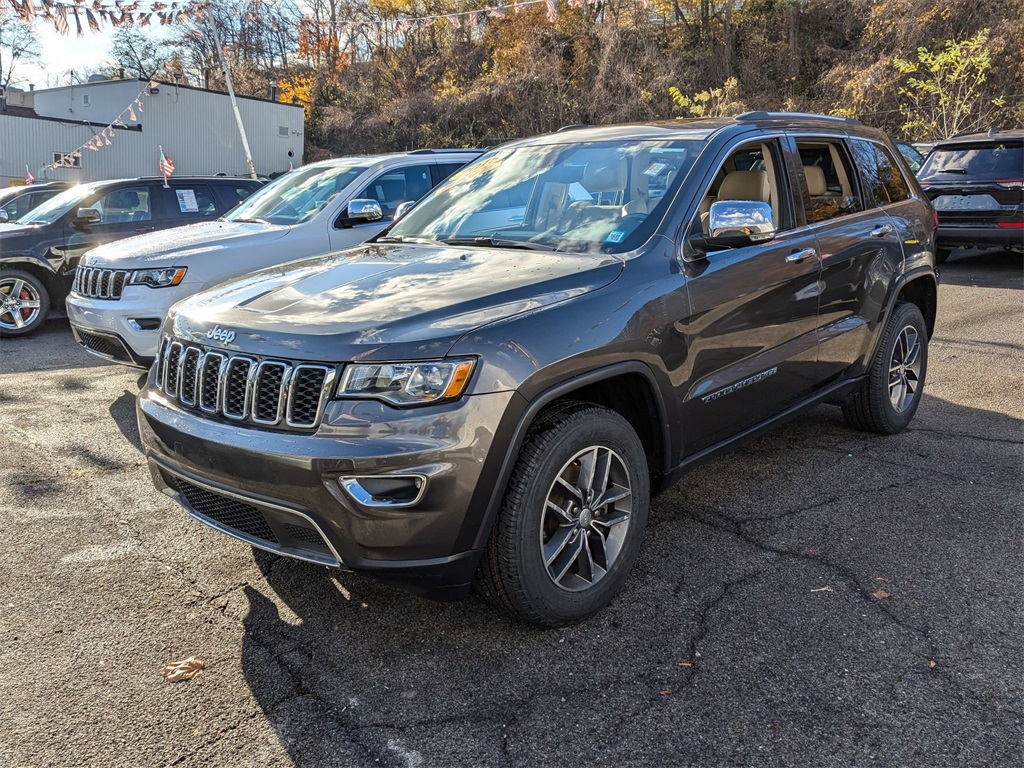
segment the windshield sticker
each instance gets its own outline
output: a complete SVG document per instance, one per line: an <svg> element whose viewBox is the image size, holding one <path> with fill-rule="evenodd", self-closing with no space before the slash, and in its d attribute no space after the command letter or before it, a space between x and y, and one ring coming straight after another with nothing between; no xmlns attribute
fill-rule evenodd
<svg viewBox="0 0 1024 768"><path fill-rule="evenodd" d="M666 170L670 167L668 164L663 162L653 162L648 168L643 171L643 174L649 176L653 177L661 175Z"/></svg>
<svg viewBox="0 0 1024 768"><path fill-rule="evenodd" d="M193 189L179 189L175 190L178 201L180 212L185 213L198 213L199 209L195 193Z"/></svg>
<svg viewBox="0 0 1024 768"><path fill-rule="evenodd" d="M621 243L627 234L621 230L612 230L608 235L605 240L605 242L610 243Z"/></svg>

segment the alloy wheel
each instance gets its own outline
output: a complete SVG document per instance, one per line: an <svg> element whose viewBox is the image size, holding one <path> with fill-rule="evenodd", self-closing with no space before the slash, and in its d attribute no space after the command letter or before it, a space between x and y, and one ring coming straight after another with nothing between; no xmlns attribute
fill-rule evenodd
<svg viewBox="0 0 1024 768"><path fill-rule="evenodd" d="M907 325L901 331L894 346L889 371L889 394L891 404L897 412L902 413L912 404L919 388L921 368L921 345L918 332L913 326Z"/></svg>
<svg viewBox="0 0 1024 768"><path fill-rule="evenodd" d="M549 576L556 585L565 590L575 592L586 590L601 580L612 567L622 550L630 524L632 495L628 472L622 459L615 451L603 446L591 446L579 452L564 465L549 489L541 522L540 541L542 557Z"/></svg>
<svg viewBox="0 0 1024 768"><path fill-rule="evenodd" d="M18 277L0 278L0 329L11 330L20 330L33 323L41 313L41 299L33 286L25 280Z"/></svg>

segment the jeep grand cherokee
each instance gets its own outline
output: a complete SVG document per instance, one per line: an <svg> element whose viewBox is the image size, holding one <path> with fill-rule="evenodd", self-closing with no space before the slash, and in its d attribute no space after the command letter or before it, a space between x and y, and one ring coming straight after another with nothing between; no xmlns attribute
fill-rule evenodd
<svg viewBox="0 0 1024 768"><path fill-rule="evenodd" d="M434 598L457 599L475 582L492 602L523 620L550 627L579 620L604 607L621 587L637 557L652 495L671 486L686 470L819 402L838 403L854 427L888 435L904 429L920 404L936 307L934 219L921 191L888 138L853 121L787 114L748 113L732 119L576 128L500 146L452 176L375 241L360 247L254 273L176 304L162 329L162 346L138 405L141 432L156 487L179 501L197 520L254 546L309 561L373 574Z"/></svg>

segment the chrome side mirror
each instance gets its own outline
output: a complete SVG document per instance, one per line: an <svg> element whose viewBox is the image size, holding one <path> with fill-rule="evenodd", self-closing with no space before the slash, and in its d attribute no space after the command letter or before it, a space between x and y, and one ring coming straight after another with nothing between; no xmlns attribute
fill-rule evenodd
<svg viewBox="0 0 1024 768"><path fill-rule="evenodd" d="M0 223L6 223L10 221L10 217L8 213L4 208L0 208Z"/></svg>
<svg viewBox="0 0 1024 768"><path fill-rule="evenodd" d="M723 200L711 204L708 220L708 240L714 243L739 238L739 244L749 244L768 241L774 238L776 231L772 216L772 209L768 203L757 201Z"/></svg>
<svg viewBox="0 0 1024 768"><path fill-rule="evenodd" d="M75 223L83 225L97 224L101 222L101 212L95 208L78 208Z"/></svg>
<svg viewBox="0 0 1024 768"><path fill-rule="evenodd" d="M380 221L383 217L382 209L380 204L377 200L363 199L354 199L349 202L347 207L346 218L352 222L369 222Z"/></svg>
<svg viewBox="0 0 1024 768"><path fill-rule="evenodd" d="M394 219L396 221L403 217L406 213L414 207L416 203L415 201L405 201L398 205L395 212Z"/></svg>

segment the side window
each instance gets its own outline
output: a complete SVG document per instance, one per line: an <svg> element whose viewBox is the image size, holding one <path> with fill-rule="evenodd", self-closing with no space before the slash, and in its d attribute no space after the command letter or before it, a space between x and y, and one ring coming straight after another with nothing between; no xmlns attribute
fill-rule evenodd
<svg viewBox="0 0 1024 768"><path fill-rule="evenodd" d="M208 186L204 185L189 184L180 186L175 185L168 189L162 189L164 213L168 219L195 219L216 214L217 208L213 195Z"/></svg>
<svg viewBox="0 0 1024 768"><path fill-rule="evenodd" d="M869 196L876 206L909 199L910 195L908 185L898 165L884 147L869 141L853 139L850 144L867 187Z"/></svg>
<svg viewBox="0 0 1024 768"><path fill-rule="evenodd" d="M220 184L215 187L215 192L220 199L222 206L221 211L224 212L234 207L256 191L256 189L247 187L225 184Z"/></svg>
<svg viewBox="0 0 1024 768"><path fill-rule="evenodd" d="M136 186L117 189L111 191L102 196L90 206L99 210L102 224L112 224L150 221L152 217L151 208L150 190L148 186Z"/></svg>
<svg viewBox="0 0 1024 768"><path fill-rule="evenodd" d="M31 201L34 195L28 194L21 194L1 206L8 214L9 218L13 221L26 214L33 206Z"/></svg>
<svg viewBox="0 0 1024 768"><path fill-rule="evenodd" d="M710 208L714 202L727 200L759 201L771 205L773 221L778 232L794 228L795 222L789 196L783 192L788 185L780 184L779 175L784 167L776 140L770 140L746 145L732 152L722 165L699 207L699 227L707 234ZM693 227L695 232L698 226L696 220Z"/></svg>
<svg viewBox="0 0 1024 768"><path fill-rule="evenodd" d="M379 202L385 219L393 217L396 209L402 202L415 201L424 196L432 187L429 164L395 169L383 173L368 184L356 197L360 199L371 199Z"/></svg>
<svg viewBox="0 0 1024 768"><path fill-rule="evenodd" d="M797 148L805 179L804 204L808 224L812 224L863 210L865 210L857 191L853 167L840 140L818 139L797 139Z"/></svg>
<svg viewBox="0 0 1024 768"><path fill-rule="evenodd" d="M436 185L450 176L458 170L463 167L464 163L439 163L433 167L435 168Z"/></svg>

